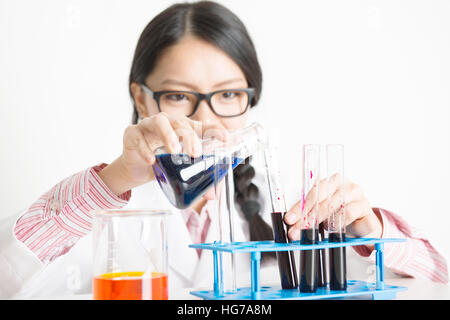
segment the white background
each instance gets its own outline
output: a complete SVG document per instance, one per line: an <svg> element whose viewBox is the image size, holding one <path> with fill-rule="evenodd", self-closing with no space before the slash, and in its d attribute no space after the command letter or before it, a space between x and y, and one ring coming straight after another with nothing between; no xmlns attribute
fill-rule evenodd
<svg viewBox="0 0 450 320"><path fill-rule="evenodd" d="M434 243L448 258L450 254L450 243L447 238L450 211L448 206L450 171L450 1L289 1L232 0L222 2L237 14L246 25L255 43L264 75L263 95L255 116L270 127L277 127L284 140L281 146L282 173L287 189L288 206L298 199L301 182L299 155L302 143L344 143L346 152L346 172L348 177L363 188L372 205L392 210L414 225L423 228ZM132 108L128 94L127 81L133 53L139 34L151 19L173 1L115 1L107 0L85 1L34 1L0 0L0 99L1 185L0 218L25 208L61 179L98 163L111 161L120 154L123 131L130 121Z"/></svg>

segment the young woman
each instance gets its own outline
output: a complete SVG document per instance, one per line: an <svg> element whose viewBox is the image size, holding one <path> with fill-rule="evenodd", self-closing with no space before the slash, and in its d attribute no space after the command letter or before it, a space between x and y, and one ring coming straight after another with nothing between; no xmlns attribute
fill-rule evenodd
<svg viewBox="0 0 450 320"><path fill-rule="evenodd" d="M155 180L152 169L156 148L162 146L172 153L185 152L195 157L201 154L200 138L206 134L225 140L229 131L246 126L251 109L257 105L262 89L262 74L255 49L247 30L238 17L221 5L206 1L173 5L159 14L149 23L140 36L134 56L129 79L129 88L133 103L133 123L124 132L122 153L113 163L96 165L63 180L44 194L24 212L2 224L0 297L16 297L45 296L57 294L89 292L91 281L91 242L90 237L92 213L94 209L145 207L167 207L167 202ZM420 277L444 283L448 281L446 261L418 231L397 215L386 210L371 207L359 186L348 181L346 188L347 233L359 237L402 237L408 239L406 243L385 245L385 265L396 274L413 277ZM169 223L169 282L170 288L212 286L212 258L207 254L188 248L188 244L215 240L210 227L215 218L210 208L211 195L208 193L191 207L173 214ZM285 216L285 222L290 226L289 237L293 240L299 240L300 200ZM349 278L353 268L367 272L359 263L373 259L374 247L359 247L348 252L356 256L355 266L349 261ZM245 212L237 218L236 226L237 238L250 240L247 219L255 219ZM252 178L250 165L246 164L235 170L235 180ZM236 190L240 210L249 198L246 189ZM254 189L258 182L258 173L254 179L242 184ZM267 206L262 202L259 211L269 222ZM320 222L327 219L327 211L320 211ZM311 210L311 202L307 196L305 206L306 211ZM322 208L326 207L326 199L320 199ZM275 262L271 271L278 275ZM238 265L243 267L249 263L238 261ZM260 228L268 228L260 221Z"/></svg>

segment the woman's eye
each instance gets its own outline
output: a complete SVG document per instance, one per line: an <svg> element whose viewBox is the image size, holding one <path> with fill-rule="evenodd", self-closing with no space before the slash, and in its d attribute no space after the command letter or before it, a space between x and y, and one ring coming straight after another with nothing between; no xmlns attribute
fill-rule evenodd
<svg viewBox="0 0 450 320"><path fill-rule="evenodd" d="M189 98L186 95L182 94L171 94L166 96L167 99L173 101L181 101L186 100Z"/></svg>
<svg viewBox="0 0 450 320"><path fill-rule="evenodd" d="M223 98L227 99L231 99L236 97L240 94L236 92L223 92L222 95Z"/></svg>

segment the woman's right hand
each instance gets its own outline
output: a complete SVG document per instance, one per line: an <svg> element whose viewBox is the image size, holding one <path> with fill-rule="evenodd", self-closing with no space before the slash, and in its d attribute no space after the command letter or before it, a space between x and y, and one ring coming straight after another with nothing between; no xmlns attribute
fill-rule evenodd
<svg viewBox="0 0 450 320"><path fill-rule="evenodd" d="M202 153L201 137L206 134L225 141L227 133L226 129L222 126L216 124L204 125L201 122L192 120L186 117L182 117L170 115L161 112L149 117L143 119L138 124L127 127L124 133L123 140L123 150L121 155L112 163L99 172L99 176L114 194L119 195L133 188L148 182L154 179L154 175L152 167L155 161L155 151L160 147L164 146L168 153L185 153L193 157L199 157Z"/></svg>

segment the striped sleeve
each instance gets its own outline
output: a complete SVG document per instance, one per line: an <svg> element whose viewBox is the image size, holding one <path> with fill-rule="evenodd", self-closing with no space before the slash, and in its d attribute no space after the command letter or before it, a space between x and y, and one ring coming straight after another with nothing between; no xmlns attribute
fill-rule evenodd
<svg viewBox="0 0 450 320"><path fill-rule="evenodd" d="M445 283L449 283L447 264L444 257L437 251L420 231L409 224L399 216L387 210L379 208L372 208L378 214L382 220L383 226L383 231L382 238L405 238L407 242L391 243L386 243L384 249L384 265L398 275L426 279L436 282ZM375 250L370 251L363 245L358 247L353 247L356 252L364 257L368 257L370 260L375 261Z"/></svg>
<svg viewBox="0 0 450 320"><path fill-rule="evenodd" d="M128 201L131 196L131 190L117 197L101 180L97 173L108 164L101 164L73 175L63 180L42 196L34 203L27 210L16 222L14 228L14 234L17 239L22 242L45 264L49 263L59 256L65 254L78 240L92 230L92 211L98 209L115 209L123 207Z"/></svg>

